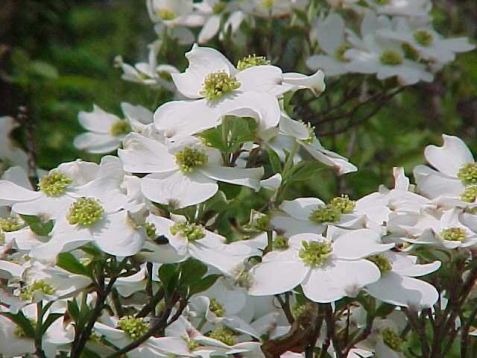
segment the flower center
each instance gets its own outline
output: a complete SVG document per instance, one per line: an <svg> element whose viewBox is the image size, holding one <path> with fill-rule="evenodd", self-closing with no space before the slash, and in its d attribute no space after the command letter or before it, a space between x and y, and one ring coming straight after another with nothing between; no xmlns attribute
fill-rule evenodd
<svg viewBox="0 0 477 358"><path fill-rule="evenodd" d="M450 241L463 241L467 239L467 235L466 231L462 228L456 227L451 227L453 228L448 228L443 230L440 232L440 236L445 240Z"/></svg>
<svg viewBox="0 0 477 358"><path fill-rule="evenodd" d="M150 239L155 239L157 235L156 234L156 228L154 224L152 223L146 223L144 226L146 233L147 237L152 238Z"/></svg>
<svg viewBox="0 0 477 358"><path fill-rule="evenodd" d="M474 202L477 198L477 186L473 185L466 188L465 189L463 193L462 193L460 197L462 201L464 201L470 203Z"/></svg>
<svg viewBox="0 0 477 358"><path fill-rule="evenodd" d="M225 313L224 307L214 298L211 298L209 307L210 311L214 313L217 317L223 317Z"/></svg>
<svg viewBox="0 0 477 358"><path fill-rule="evenodd" d="M31 338L25 330L19 325L18 324L14 331L14 336L18 338ZM37 322L36 320L32 319L28 319L34 331L36 330Z"/></svg>
<svg viewBox="0 0 477 358"><path fill-rule="evenodd" d="M217 340L229 346L233 346L236 342L235 335L233 331L225 327L220 327L211 331L208 335L209 337Z"/></svg>
<svg viewBox="0 0 477 358"><path fill-rule="evenodd" d="M403 341L401 337L393 330L390 328L386 328L381 332L383 340L386 345L393 350L397 352L401 352L402 348Z"/></svg>
<svg viewBox="0 0 477 358"><path fill-rule="evenodd" d="M183 339L186 341L187 347L189 351L193 351L197 349L200 345L199 343L193 340L186 338Z"/></svg>
<svg viewBox="0 0 477 358"><path fill-rule="evenodd" d="M403 43L401 46L402 49L406 58L408 58L414 61L418 61L420 56L419 55L418 51L412 46L408 43Z"/></svg>
<svg viewBox="0 0 477 358"><path fill-rule="evenodd" d="M282 251L280 250L285 250L289 248L288 241L288 240L286 237L279 235L277 236L276 236L273 242L273 250Z"/></svg>
<svg viewBox="0 0 477 358"><path fill-rule="evenodd" d="M174 19L178 16L176 14L173 10L166 8L160 8L156 13L159 18L165 21L169 21Z"/></svg>
<svg viewBox="0 0 477 358"><path fill-rule="evenodd" d="M392 266L389 260L386 256L382 255L374 255L369 257L366 259L374 263L379 269L381 273L382 274L383 274L392 270Z"/></svg>
<svg viewBox="0 0 477 358"><path fill-rule="evenodd" d="M73 181L73 180L61 172L56 171L50 173L50 174L41 178L38 185L39 189L46 195L50 197L57 197L62 195L65 193L66 189Z"/></svg>
<svg viewBox="0 0 477 358"><path fill-rule="evenodd" d="M432 34L428 31L424 30L419 30L415 32L414 32L413 36L416 42L422 46L426 47L430 46L433 43L434 39Z"/></svg>
<svg viewBox="0 0 477 358"><path fill-rule="evenodd" d="M189 241L193 242L201 239L206 236L204 228L200 225L194 223L182 222L178 222L170 227L170 231L173 236L178 234L182 237Z"/></svg>
<svg viewBox="0 0 477 358"><path fill-rule="evenodd" d="M462 166L458 172L457 176L461 181L463 183L467 185L472 184L477 184L477 163L469 163Z"/></svg>
<svg viewBox="0 0 477 358"><path fill-rule="evenodd" d="M349 196L344 194L339 197L335 197L330 201L329 206L330 206L338 210L343 214L347 214L351 213L355 209L356 203L355 201L349 199Z"/></svg>
<svg viewBox="0 0 477 358"><path fill-rule="evenodd" d="M306 265L312 267L319 267L324 265L328 260L332 252L332 247L331 243L326 241L318 242L315 241L311 242L302 241L302 247L299 252L299 256Z"/></svg>
<svg viewBox="0 0 477 358"><path fill-rule="evenodd" d="M48 283L44 280L37 280L22 290L20 296L22 300L31 300L37 295L52 295L55 293L55 289Z"/></svg>
<svg viewBox="0 0 477 358"><path fill-rule="evenodd" d="M5 243L5 235L1 229L0 231L0 245L4 245Z"/></svg>
<svg viewBox="0 0 477 358"><path fill-rule="evenodd" d="M345 52L352 48L350 44L344 43L343 43L335 50L335 54L334 54L336 59L342 62L349 62L350 60L345 57Z"/></svg>
<svg viewBox="0 0 477 358"><path fill-rule="evenodd" d="M189 147L185 147L182 151L177 152L175 155L176 162L180 169L184 173L190 173L196 168L200 167L208 163L208 158L207 154L203 151L199 149Z"/></svg>
<svg viewBox="0 0 477 358"><path fill-rule="evenodd" d="M341 217L341 211L337 208L333 207L329 205L326 205L314 210L310 215L309 219L314 222L319 224L326 223L334 223L339 221Z"/></svg>
<svg viewBox="0 0 477 358"><path fill-rule="evenodd" d="M136 318L132 316L127 316L122 318L118 322L118 328L124 331L130 338L134 340L139 338L146 334L149 329L148 324L141 318Z"/></svg>
<svg viewBox="0 0 477 358"><path fill-rule="evenodd" d="M258 56L254 54L253 55L249 55L245 57L238 61L237 65L237 69L241 71L251 67L263 65L268 65L271 63L266 57L262 56Z"/></svg>
<svg viewBox="0 0 477 358"><path fill-rule="evenodd" d="M399 65L403 63L403 57L398 51L394 50L386 50L381 53L380 60L380 62L385 65L395 66Z"/></svg>
<svg viewBox="0 0 477 358"><path fill-rule="evenodd" d="M11 217L7 218L0 218L0 231L7 232L11 232L19 230L23 227L23 224L18 218L14 217Z"/></svg>
<svg viewBox="0 0 477 358"><path fill-rule="evenodd" d="M235 77L228 74L224 71L220 71L213 73L209 74L205 79L200 94L209 100L216 100L240 87L240 83Z"/></svg>
<svg viewBox="0 0 477 358"><path fill-rule="evenodd" d="M110 133L111 135L116 137L118 136L125 135L131 132L131 128L129 123L127 121L123 120L119 120L115 122L114 122L110 129Z"/></svg>
<svg viewBox="0 0 477 358"><path fill-rule="evenodd" d="M212 9L214 14L218 14L222 12L226 7L226 3L222 1L220 1L215 4L214 4Z"/></svg>
<svg viewBox="0 0 477 358"><path fill-rule="evenodd" d="M72 204L70 208L67 216L68 222L72 225L78 224L82 226L88 227L93 225L103 218L104 210L98 200L91 198L79 198L76 202Z"/></svg>

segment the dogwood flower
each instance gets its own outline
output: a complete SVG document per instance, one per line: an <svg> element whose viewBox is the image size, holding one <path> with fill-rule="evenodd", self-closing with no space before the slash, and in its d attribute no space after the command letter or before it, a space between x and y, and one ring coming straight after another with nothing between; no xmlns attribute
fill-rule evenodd
<svg viewBox="0 0 477 358"><path fill-rule="evenodd" d="M413 277L423 276L436 271L441 266L441 262L437 261L427 264L417 264L417 257L400 253L388 252L387 252L367 258L378 266L381 272L381 278L377 281L366 286L366 291L373 296L382 301L395 305L413 308L419 310L426 308L432 307L438 298L438 293L434 286L422 280L419 280Z"/></svg>
<svg viewBox="0 0 477 358"><path fill-rule="evenodd" d="M124 149L118 152L126 170L132 173L150 173L141 180L142 192L149 199L157 203L170 204L177 208L198 204L212 197L218 190L217 181L221 181L245 186L258 190L260 186L259 180L263 174L263 168L248 168L226 167L222 165L222 159L219 151L206 147L194 138L187 138L168 147L156 140L133 133L124 140Z"/></svg>
<svg viewBox="0 0 477 358"><path fill-rule="evenodd" d="M263 257L262 262L252 268L251 273L253 278L252 285L248 292L252 295L271 295L289 291L301 284L305 296L314 301L322 303L333 302L345 296L354 296L358 294L362 287L378 280L380 276L379 269L369 261L361 259L364 257L389 250L390 245L380 243L378 235L369 230L363 229L347 233L332 241L315 234L300 234L292 236L288 241L288 248L282 251L273 251L268 253Z"/></svg>

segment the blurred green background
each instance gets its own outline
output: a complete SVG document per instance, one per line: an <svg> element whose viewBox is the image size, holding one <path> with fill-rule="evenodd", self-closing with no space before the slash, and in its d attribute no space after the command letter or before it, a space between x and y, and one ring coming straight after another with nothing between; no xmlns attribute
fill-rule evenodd
<svg viewBox="0 0 477 358"><path fill-rule="evenodd" d="M0 13L0 115L17 115L19 106L26 106L30 120L34 122L39 164L42 168L50 169L62 162L80 158L97 161L98 157L79 152L72 146L73 138L82 131L76 118L79 111L90 111L94 103L108 111L120 114L119 104L123 101L140 104L154 110L156 95L153 90L120 79L121 71L113 66L115 55L122 55L127 64L147 59L147 44L156 38L143 0L78 1L70 0L2 0ZM460 135L473 150L477 150L477 51L458 56L458 60L438 74L433 84L422 84L406 90L378 114L363 124L339 135L320 138L325 146L347 156L361 170L342 179L307 183L308 187L319 195L328 196L337 189L350 193L355 197L376 190L379 184L391 184L392 166L404 166L409 174L414 165L423 162L423 150L426 144L441 142L441 133ZM433 12L437 29L446 36L468 35L475 44L477 32L477 5L475 0L436 0ZM182 69L185 63L171 63ZM19 129L18 140L23 140Z"/></svg>

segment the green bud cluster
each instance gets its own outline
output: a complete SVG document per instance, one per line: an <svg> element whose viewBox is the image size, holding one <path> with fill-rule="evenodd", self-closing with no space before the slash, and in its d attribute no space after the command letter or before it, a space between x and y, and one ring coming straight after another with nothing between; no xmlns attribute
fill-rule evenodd
<svg viewBox="0 0 477 358"><path fill-rule="evenodd" d="M380 60L380 62L385 65L394 66L400 65L402 64L404 60L402 55L398 51L392 50L386 50L381 53Z"/></svg>
<svg viewBox="0 0 477 358"><path fill-rule="evenodd" d="M159 18L165 21L169 21L174 19L178 16L177 15L173 10L166 8L162 8L157 11L156 14Z"/></svg>
<svg viewBox="0 0 477 358"><path fill-rule="evenodd" d="M219 99L226 94L232 92L240 87L240 83L235 77L228 74L224 71L218 71L210 74L206 77L200 94L209 100L215 100Z"/></svg>
<svg viewBox="0 0 477 358"><path fill-rule="evenodd" d="M401 352L402 350L403 340L395 331L390 328L386 328L381 332L383 339L384 342L388 347L397 352Z"/></svg>
<svg viewBox="0 0 477 358"><path fill-rule="evenodd" d="M184 173L191 173L194 169L202 166L207 164L208 160L207 154L203 151L199 149L189 147L185 147L182 151L177 152L175 155L176 162L180 169Z"/></svg>
<svg viewBox="0 0 477 358"><path fill-rule="evenodd" d="M111 126L110 131L111 135L116 137L117 136L125 135L131 132L131 130L132 130L130 125L127 121L123 120L118 120Z"/></svg>
<svg viewBox="0 0 477 358"><path fill-rule="evenodd" d="M143 318L138 318L131 316L126 316L121 318L118 322L118 328L124 331L131 339L135 340L141 337L146 334L149 329L149 325L145 322Z"/></svg>
<svg viewBox="0 0 477 358"><path fill-rule="evenodd" d="M413 36L416 42L422 46L426 47L430 46L433 42L434 40L433 36L429 31L425 30L419 30L415 32L414 32Z"/></svg>
<svg viewBox="0 0 477 358"><path fill-rule="evenodd" d="M79 198L76 202L72 204L69 210L67 217L68 222L72 225L78 224L82 226L89 227L95 224L102 219L104 214L104 210L98 200L91 198Z"/></svg>
<svg viewBox="0 0 477 358"><path fill-rule="evenodd" d="M443 230L440 232L440 236L445 240L450 241L463 241L467 239L467 235L466 231L462 228L457 227L453 227L451 228L447 228Z"/></svg>
<svg viewBox="0 0 477 358"><path fill-rule="evenodd" d="M314 268L322 266L326 263L331 255L332 251L332 244L327 241L313 241L309 242L305 241L302 241L302 247L299 251L299 256L302 261L308 266Z"/></svg>
<svg viewBox="0 0 477 358"><path fill-rule="evenodd" d="M472 185L477 184L477 163L469 163L462 166L458 172L457 176L461 181L463 184L468 185Z"/></svg>
<svg viewBox="0 0 477 358"><path fill-rule="evenodd" d="M228 328L224 327L220 327L215 329L208 333L209 337L217 340L229 346L231 346L235 345L236 341L234 332Z"/></svg>
<svg viewBox="0 0 477 358"><path fill-rule="evenodd" d="M19 230L24 226L23 222L18 219L19 218L13 217L9 217L7 218L0 218L0 231L7 232L11 232Z"/></svg>
<svg viewBox="0 0 477 358"><path fill-rule="evenodd" d="M182 222L178 222L170 227L170 231L172 235L179 235L189 241L193 242L201 239L206 236L203 226L194 223Z"/></svg>
<svg viewBox="0 0 477 358"><path fill-rule="evenodd" d="M383 274L392 270L392 265L388 258L386 256L382 255L374 255L367 258L367 259L375 264L379 269L382 274Z"/></svg>
<svg viewBox="0 0 477 358"><path fill-rule="evenodd" d="M467 187L461 195L460 197L462 201L464 201L470 203L474 203L477 198L477 185L474 185Z"/></svg>
<svg viewBox="0 0 477 358"><path fill-rule="evenodd" d="M44 280L37 280L32 283L23 289L20 295L20 296L22 300L32 300L35 296L40 294L45 295L53 295L55 292L55 290L49 283Z"/></svg>
<svg viewBox="0 0 477 358"><path fill-rule="evenodd" d="M272 244L273 250L279 251L288 249L289 248L288 239L285 237L281 235L279 235L275 237Z"/></svg>
<svg viewBox="0 0 477 358"><path fill-rule="evenodd" d="M329 204L332 207L337 209L343 214L347 214L351 213L355 209L356 203L355 201L349 199L349 196L344 194L339 197L336 197L331 200Z"/></svg>
<svg viewBox="0 0 477 358"><path fill-rule="evenodd" d="M319 224L326 223L335 223L339 221L341 217L342 213L339 209L329 205L326 205L314 210L310 215L309 218L312 221Z"/></svg>
<svg viewBox="0 0 477 358"><path fill-rule="evenodd" d="M58 171L55 171L41 178L38 185L39 189L46 195L50 197L58 197L62 195L66 192L66 188L74 181L64 174Z"/></svg>
<svg viewBox="0 0 477 358"><path fill-rule="evenodd" d="M223 317L225 313L225 309L224 308L215 298L211 298L209 307L210 311L214 313L217 317Z"/></svg>
<svg viewBox="0 0 477 358"><path fill-rule="evenodd" d="M238 61L237 65L237 69L241 71L251 67L263 65L268 65L271 63L266 57L262 56L258 56L254 54L253 55L249 55Z"/></svg>
<svg viewBox="0 0 477 358"><path fill-rule="evenodd" d="M342 62L349 62L349 59L346 58L345 55L348 50L352 48L350 44L346 43L343 43L336 49L334 55L336 59Z"/></svg>
<svg viewBox="0 0 477 358"><path fill-rule="evenodd" d="M155 239L157 235L156 234L156 228L154 224L152 223L147 223L143 226L145 227L146 234L149 238L154 239Z"/></svg>

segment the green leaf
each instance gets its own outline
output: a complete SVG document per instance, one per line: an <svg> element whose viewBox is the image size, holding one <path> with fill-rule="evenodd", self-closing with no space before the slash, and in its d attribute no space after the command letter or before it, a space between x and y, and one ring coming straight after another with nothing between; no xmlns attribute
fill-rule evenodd
<svg viewBox="0 0 477 358"><path fill-rule="evenodd" d="M217 274L213 274L196 281L193 285L190 286L189 292L189 296L202 292L208 289L215 283L218 278L222 276L222 275Z"/></svg>
<svg viewBox="0 0 477 358"><path fill-rule="evenodd" d="M272 169L274 173L281 173L282 171L282 167L280 159L277 153L270 149L267 149L268 158Z"/></svg>
<svg viewBox="0 0 477 358"><path fill-rule="evenodd" d="M80 312L77 301L74 298L73 300L67 301L67 307L68 313L75 322L77 322L79 319Z"/></svg>
<svg viewBox="0 0 477 358"><path fill-rule="evenodd" d="M181 268L180 285L183 286L188 286L196 281L201 279L207 272L207 266L201 262L197 260L193 259L188 259L186 262L181 264Z"/></svg>
<svg viewBox="0 0 477 358"><path fill-rule="evenodd" d="M54 224L54 221L52 220L45 222L42 221L39 217L30 215L20 215L22 219L26 222L32 231L36 234L42 236L46 236L50 233L53 228Z"/></svg>
<svg viewBox="0 0 477 358"><path fill-rule="evenodd" d="M57 257L57 265L62 268L71 273L87 276L89 277L91 274L90 270L86 267L80 262L78 260L73 254L66 252L68 253L60 253Z"/></svg>
<svg viewBox="0 0 477 358"><path fill-rule="evenodd" d="M53 66L45 62L41 61L32 61L29 66L29 71L32 75L36 75L45 79L52 80L57 79L59 76L57 69Z"/></svg>
<svg viewBox="0 0 477 358"><path fill-rule="evenodd" d="M158 275L160 280L163 286L167 297L178 287L179 275L176 264L164 264L159 268Z"/></svg>

